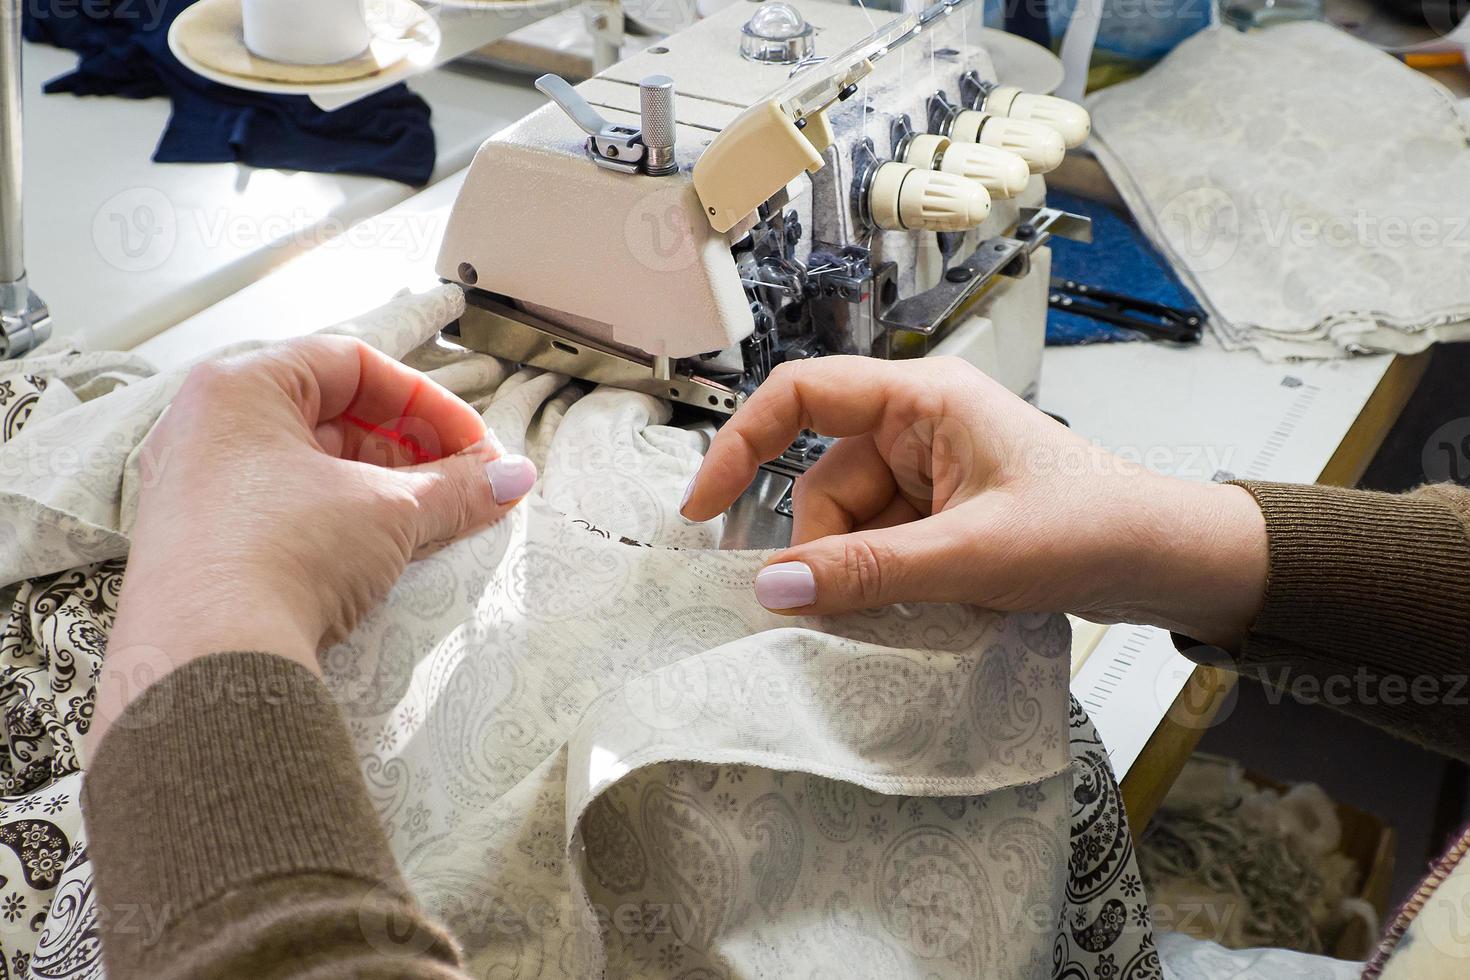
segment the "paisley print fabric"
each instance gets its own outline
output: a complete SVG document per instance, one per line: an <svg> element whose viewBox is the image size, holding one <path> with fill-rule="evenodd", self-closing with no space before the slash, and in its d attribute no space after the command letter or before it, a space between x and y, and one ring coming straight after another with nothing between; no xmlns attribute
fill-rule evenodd
<svg viewBox="0 0 1470 980"><path fill-rule="evenodd" d="M814 908L829 907L853 933L881 930L887 976L1027 976L1049 963L1065 887L1069 782L1066 627L1054 618L1001 617L960 606L919 607L823 621L779 618L758 607L748 589L761 554L640 548L587 532L536 500L500 526L415 565L389 597L323 665L361 751L370 790L417 896L463 938L475 974L530 977L641 976L659 959L712 977L805 974L827 956L828 940L782 938ZM515 928L482 929L485 902L504 903ZM922 918L939 895L952 895L951 924ZM839 858L869 882L855 891L831 867ZM657 911L671 932L626 923ZM676 946L662 952L632 942L635 931ZM434 590L449 598L429 609L418 597ZM1005 681L1036 676L1046 690ZM1044 912L1042 928L1021 928ZM430 642L404 641L420 629Z"/></svg>
<svg viewBox="0 0 1470 980"><path fill-rule="evenodd" d="M0 625L0 661L6 668L0 679L0 699L6 724L0 736L0 785L7 793L25 793L46 787L56 779L78 770L77 741L89 728L92 708L91 686L101 668L105 642L115 610L125 562L120 558L44 578L27 581L18 588L8 616Z"/></svg>
<svg viewBox="0 0 1470 980"><path fill-rule="evenodd" d="M82 908L76 901L59 899L66 876L78 865L86 867L79 801L80 771L76 745L89 726L94 684L100 667L125 562L116 559L1 587L0 644L0 744L0 977L31 976L52 907ZM12 444L28 425L77 406L86 394L99 395L142 374L133 358L84 355L70 350L0 367L0 444ZM74 961L65 975L89 976L97 944L80 939L70 944ZM14 468L19 457L7 456Z"/></svg>
<svg viewBox="0 0 1470 980"><path fill-rule="evenodd" d="M797 941L821 956L844 950L840 971L813 971L805 975L864 978L922 975L922 964L943 963L936 976L1154 978L1161 968L1149 938L1147 905L1129 847L1115 849L1095 818L1114 794L1083 793L1064 828L1044 804L1047 791L1074 789L1099 762L1097 734L1076 701L1071 702L1070 770L1048 787L1027 786L976 796L894 796L819 776L742 766L672 763L636 770L589 806L581 822L588 896L600 913L611 976L704 977L783 975L790 962L769 951ZM1031 958L1019 961L1000 952L1018 934L1052 936L1052 946L1023 942ZM1102 863L1110 864L1109 885L1085 894L1073 884ZM714 902L691 899L687 869L708 870L702 885L718 896ZM713 962L705 933L715 924L734 937Z"/></svg>
<svg viewBox="0 0 1470 980"><path fill-rule="evenodd" d="M413 564L384 603L324 659L324 674L348 721L368 788L405 875L422 903L457 933L475 975L511 978L652 977L709 980L762 976L1155 978L1161 974L1120 799L1095 731L1069 693L1065 621L935 604L823 620L774 617L754 602L749 585L762 554L711 551L719 526L683 524L675 510L709 433L670 427L667 406L637 394L583 388L436 343L436 330L463 309L455 288L396 302L342 328L428 371L482 410L503 441L543 464L542 486L509 520ZM0 810L0 935L9 971L39 977L99 977L95 913L76 789L85 760L77 757L114 608L136 488L138 443L179 381L160 375L98 399L73 393L71 440L92 455L85 481L10 477L0 445L0 492L48 527L13 526L0 567L11 611L0 632L0 780L18 795ZM59 424L27 425L21 438L53 450L62 443ZM10 920L6 894L23 886L17 915Z"/></svg>
<svg viewBox="0 0 1470 980"><path fill-rule="evenodd" d="M1146 233L1209 311L1211 327L1227 349L1253 347L1270 359L1343 356L1366 349L1411 352L1470 336L1470 295L1463 272L1470 254L1470 134L1450 92L1437 82L1333 26L1313 21L1242 33L1224 26L1195 33L1141 78L1103 89L1088 100L1094 126L1089 144Z"/></svg>
<svg viewBox="0 0 1470 980"><path fill-rule="evenodd" d="M1070 704L1071 760L1069 852L1063 927L1058 931L1054 976L1074 978L1111 976L1126 980L1159 976L1160 965L1152 942L1145 941L1150 927L1149 909L1119 789L1103 744L1081 705L1074 698Z"/></svg>
<svg viewBox="0 0 1470 980"><path fill-rule="evenodd" d="M26 964L41 937L66 869L75 861L84 860L79 803L80 776L77 744L90 725L93 694L121 580L124 561L117 559L20 585L7 616L0 624L0 701L5 726L0 734L0 897L0 946L16 975L26 976Z"/></svg>
<svg viewBox="0 0 1470 980"><path fill-rule="evenodd" d="M44 378L27 375L19 375L0 382L0 441L7 441L19 432L34 410L48 382Z"/></svg>

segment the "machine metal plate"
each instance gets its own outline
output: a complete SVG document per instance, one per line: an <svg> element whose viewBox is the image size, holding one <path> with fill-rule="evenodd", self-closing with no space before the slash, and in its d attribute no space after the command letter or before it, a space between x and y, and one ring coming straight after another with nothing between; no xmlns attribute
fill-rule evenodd
<svg viewBox="0 0 1470 980"><path fill-rule="evenodd" d="M879 311L879 321L887 328L931 336L1000 275L1017 277L1026 274L1030 255L1053 235L1086 242L1091 241L1091 222L1086 217L1050 208L1023 209L1020 221L1011 236L998 236L982 241L968 257L947 269L940 283L914 296L900 300Z"/></svg>
<svg viewBox="0 0 1470 980"><path fill-rule="evenodd" d="M591 341L503 303L479 290L467 290L465 312L458 322L458 339L464 346L503 359L597 383L636 391L724 415L732 415L743 401L743 393L701 377L671 373L661 380L655 373L655 361Z"/></svg>

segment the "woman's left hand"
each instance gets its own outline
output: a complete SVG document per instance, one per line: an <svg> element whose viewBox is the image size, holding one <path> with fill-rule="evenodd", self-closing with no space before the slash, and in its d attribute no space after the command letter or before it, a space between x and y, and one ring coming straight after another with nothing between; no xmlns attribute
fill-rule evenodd
<svg viewBox="0 0 1470 980"><path fill-rule="evenodd" d="M537 474L530 459L505 455L474 409L423 375L348 337L316 336L196 367L140 450L142 486L132 546L98 694L92 736L95 745L111 721L149 684L192 659L218 651L265 651L295 659L316 671L318 648L346 636L365 612L382 599L413 557L499 519L529 491Z"/></svg>

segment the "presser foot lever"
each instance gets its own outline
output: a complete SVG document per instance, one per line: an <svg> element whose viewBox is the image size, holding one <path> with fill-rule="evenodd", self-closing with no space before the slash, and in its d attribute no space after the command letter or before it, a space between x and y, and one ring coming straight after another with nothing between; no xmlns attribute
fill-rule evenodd
<svg viewBox="0 0 1470 980"><path fill-rule="evenodd" d="M1086 217L1050 208L1022 208L1020 221L1010 236L996 236L981 242L969 256L947 269L941 282L932 288L879 309L878 318L882 325L891 330L931 336L948 323L999 276L1018 277L1028 273L1030 255L1054 235L1085 242L1091 241L1091 221Z"/></svg>

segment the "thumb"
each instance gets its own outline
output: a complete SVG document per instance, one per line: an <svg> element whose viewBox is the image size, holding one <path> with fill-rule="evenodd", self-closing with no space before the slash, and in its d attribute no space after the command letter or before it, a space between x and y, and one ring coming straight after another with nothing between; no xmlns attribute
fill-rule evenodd
<svg viewBox="0 0 1470 980"><path fill-rule="evenodd" d="M483 443L450 457L399 471L411 480L416 504L412 518L415 553L455 539L467 533L498 521L530 491L538 477L534 462L523 455L500 455L493 446Z"/></svg>
<svg viewBox="0 0 1470 980"><path fill-rule="evenodd" d="M964 533L942 515L895 526L820 538L776 555L755 577L756 599L769 610L796 615L822 615L874 608L901 602L961 601L968 594L960 551Z"/></svg>

